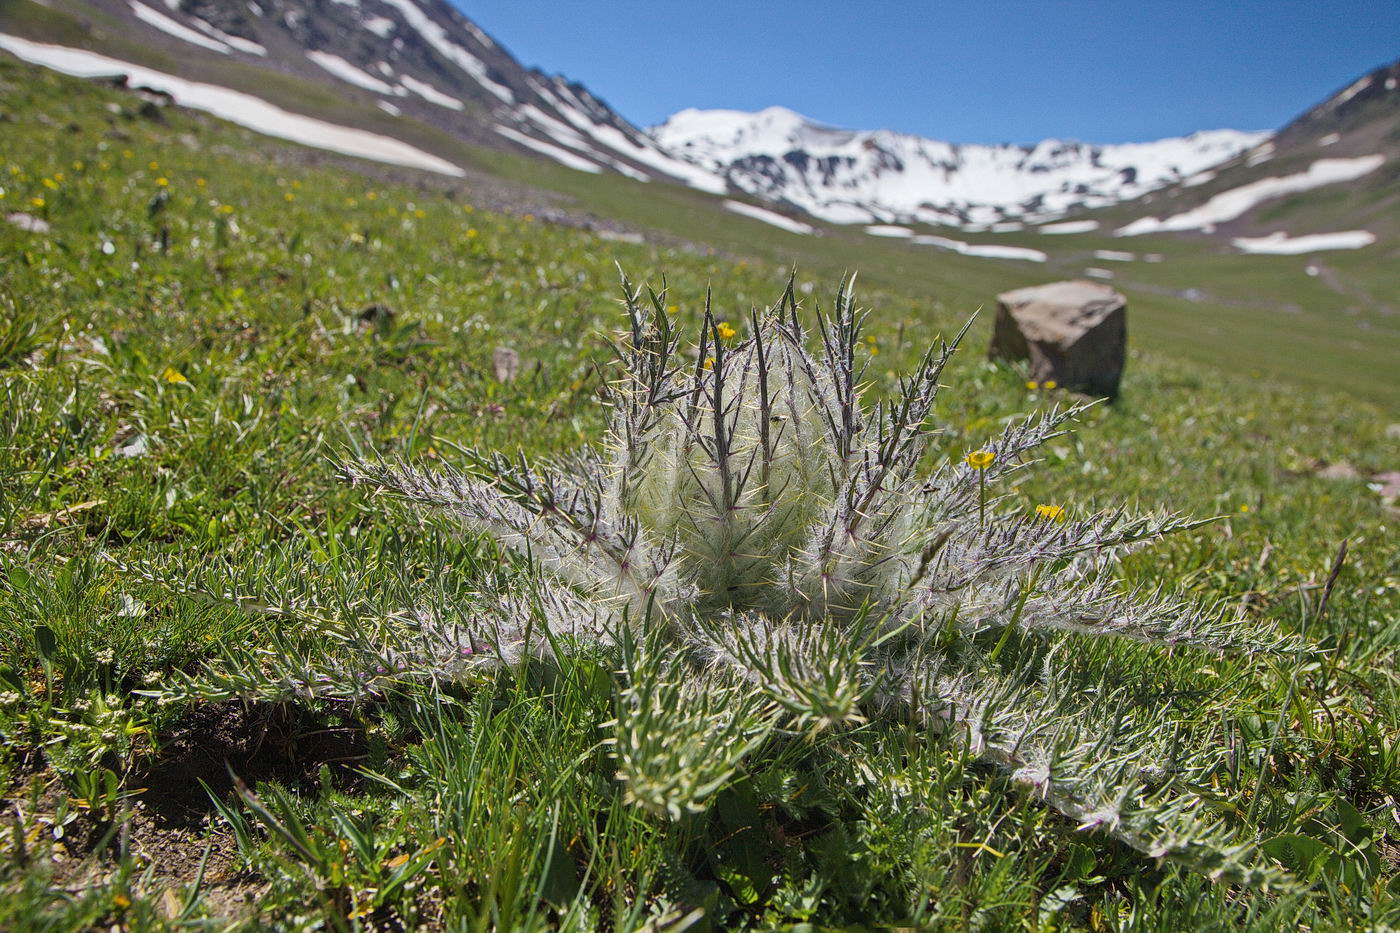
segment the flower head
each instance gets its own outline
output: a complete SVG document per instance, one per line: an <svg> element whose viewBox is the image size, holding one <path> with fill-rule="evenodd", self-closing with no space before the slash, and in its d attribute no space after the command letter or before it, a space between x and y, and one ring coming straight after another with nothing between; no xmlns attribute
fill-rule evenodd
<svg viewBox="0 0 1400 933"><path fill-rule="evenodd" d="M1052 380L1045 380L1042 385L1043 388L1047 390L1053 390L1057 388L1058 384L1055 380L1051 379Z"/></svg>
<svg viewBox="0 0 1400 933"><path fill-rule="evenodd" d="M730 325L726 322L719 322L716 327L716 330L720 339L728 340L736 335L737 331Z"/></svg>
<svg viewBox="0 0 1400 933"><path fill-rule="evenodd" d="M971 452L965 456L965 462L974 469L981 470L985 469L991 465L996 459L996 455L994 451L984 449Z"/></svg>
<svg viewBox="0 0 1400 933"><path fill-rule="evenodd" d="M1036 516L1040 519L1062 523L1068 519L1065 510L1062 506L1049 504L1038 504L1035 509Z"/></svg>

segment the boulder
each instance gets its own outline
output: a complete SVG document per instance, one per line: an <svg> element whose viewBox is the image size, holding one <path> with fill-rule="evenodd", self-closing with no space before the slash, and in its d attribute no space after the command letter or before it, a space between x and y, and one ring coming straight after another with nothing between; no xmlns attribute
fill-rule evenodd
<svg viewBox="0 0 1400 933"><path fill-rule="evenodd" d="M989 358L1030 361L1030 378L1038 382L1053 381L1062 387L1094 395L1116 397L1126 357L1126 298L1108 285L1078 279L1019 289L1000 294Z"/></svg>

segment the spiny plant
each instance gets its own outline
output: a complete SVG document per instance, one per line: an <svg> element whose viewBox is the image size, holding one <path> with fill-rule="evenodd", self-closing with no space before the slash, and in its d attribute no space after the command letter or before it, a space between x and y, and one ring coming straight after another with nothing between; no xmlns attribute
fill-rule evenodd
<svg viewBox="0 0 1400 933"><path fill-rule="evenodd" d="M1242 827L1204 817L1187 780L1216 762L1210 753L1180 739L1181 725L1133 701L1136 689L1106 673L1091 688L1069 683L1067 655L1084 635L1248 653L1286 648L1285 637L1249 626L1234 608L1200 605L1163 590L1126 592L1112 576L1112 558L1125 549L1198 524L1175 516L1130 517L1119 509L1072 519L1053 506L1028 515L987 491L1031 464L1034 448L1061 434L1083 407L1062 408L1014 422L980 449L925 471L941 377L961 338L931 346L887 400L869 406L860 313L846 284L810 335L791 283L774 307L749 313L745 339L706 302L698 345L686 345L661 292L637 289L623 278L628 329L612 343L619 365L606 444L548 464L464 449L464 468L427 471L406 463L359 459L343 465L344 475L448 515L524 557L537 572L462 600L446 583L411 611L317 610L312 575L284 567L274 597L255 601L265 612L316 619L317 643L277 635L265 653L198 676L188 688L206 697L248 695L362 698L405 676L448 680L583 649L609 651L622 662L614 747L629 800L671 818L702 810L757 746L781 734L792 740L881 717L899 719L965 747L1086 829L1101 829L1149 855L1176 861L1212 876L1258 886L1286 884L1287 877L1264 861ZM217 585L221 598L255 599Z"/></svg>

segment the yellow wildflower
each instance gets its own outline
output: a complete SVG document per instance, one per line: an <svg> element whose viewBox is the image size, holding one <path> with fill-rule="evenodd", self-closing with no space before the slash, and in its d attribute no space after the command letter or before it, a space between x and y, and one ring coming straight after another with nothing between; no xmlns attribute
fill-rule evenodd
<svg viewBox="0 0 1400 933"><path fill-rule="evenodd" d="M55 181L59 182L63 182L66 178L65 174L61 172L57 172L54 176Z"/></svg>
<svg viewBox="0 0 1400 933"><path fill-rule="evenodd" d="M284 193L284 200L289 203L295 201L296 197L291 191Z"/></svg>
<svg viewBox="0 0 1400 933"><path fill-rule="evenodd" d="M218 212L225 215L234 213L234 207L229 204L223 204L218 207Z"/></svg>
<svg viewBox="0 0 1400 933"><path fill-rule="evenodd" d="M154 161L150 161L148 165L149 170L154 171L158 170L159 166L158 162Z"/></svg>
<svg viewBox="0 0 1400 933"><path fill-rule="evenodd" d="M33 207L40 208L44 207L46 203L45 199L42 197L33 197L29 200Z"/></svg>
<svg viewBox="0 0 1400 933"><path fill-rule="evenodd" d="M126 159L134 158L134 154L130 149L122 151L122 157Z"/></svg>
<svg viewBox="0 0 1400 933"><path fill-rule="evenodd" d="M1067 520L1066 512L1062 506L1047 504L1040 504L1036 506L1035 513L1038 518L1055 522L1062 523Z"/></svg>
<svg viewBox="0 0 1400 933"><path fill-rule="evenodd" d="M187 384L189 381L182 373L172 367L167 366L161 375L161 379L166 382L172 384Z"/></svg>
<svg viewBox="0 0 1400 933"><path fill-rule="evenodd" d="M466 234L469 239L474 239L478 237L479 233L477 229L473 228L469 228Z"/></svg>
<svg viewBox="0 0 1400 933"><path fill-rule="evenodd" d="M737 331L726 322L720 322L716 328L719 337L726 340L734 337Z"/></svg>
<svg viewBox="0 0 1400 933"><path fill-rule="evenodd" d="M204 188L207 184L206 179L202 178L196 178L195 182L196 186L200 188Z"/></svg>
<svg viewBox="0 0 1400 933"><path fill-rule="evenodd" d="M1250 510L1250 506L1246 504L1241 504L1239 507L1239 511L1242 513L1248 513Z"/></svg>
<svg viewBox="0 0 1400 933"><path fill-rule="evenodd" d="M1025 383L1026 390L1034 391L1039 388L1039 383L1034 380L1030 380Z"/></svg>
<svg viewBox="0 0 1400 933"><path fill-rule="evenodd" d="M72 163L72 169L79 172L83 171L84 167L85 167L83 162L79 160Z"/></svg>
<svg viewBox="0 0 1400 933"><path fill-rule="evenodd" d="M291 183L291 188L298 190L302 187L302 183L298 180L294 179Z"/></svg>
<svg viewBox="0 0 1400 933"><path fill-rule="evenodd" d="M715 362L715 357L711 356L706 358L703 363L703 368L708 371L708 370L712 370Z"/></svg>
<svg viewBox="0 0 1400 933"><path fill-rule="evenodd" d="M168 187L169 183L169 179L163 176L157 178L156 181L157 186L162 187Z"/></svg>
<svg viewBox="0 0 1400 933"><path fill-rule="evenodd" d="M124 910L130 907L132 903L129 898L120 893L113 896L113 904L120 909Z"/></svg>
<svg viewBox="0 0 1400 933"><path fill-rule="evenodd" d="M673 315L678 313L679 309L678 305L671 304L666 307L666 312Z"/></svg>
<svg viewBox="0 0 1400 933"><path fill-rule="evenodd" d="M378 196L377 192L373 191L366 192L365 198L370 201L374 201L377 200Z"/></svg>
<svg viewBox="0 0 1400 933"><path fill-rule="evenodd" d="M1046 380L1043 384L1043 388L1047 390L1054 390L1059 386L1055 380Z"/></svg>
<svg viewBox="0 0 1400 933"><path fill-rule="evenodd" d="M418 219L422 219L426 218L426 211L422 209L416 209L414 212L414 216Z"/></svg>
<svg viewBox="0 0 1400 933"><path fill-rule="evenodd" d="M986 450L978 450L967 454L965 458L966 463L974 469L981 470L986 469L995 461L996 455L994 451Z"/></svg>
<svg viewBox="0 0 1400 933"><path fill-rule="evenodd" d="M51 178L46 177L42 179L42 186L50 190L55 190L59 187L58 182Z"/></svg>

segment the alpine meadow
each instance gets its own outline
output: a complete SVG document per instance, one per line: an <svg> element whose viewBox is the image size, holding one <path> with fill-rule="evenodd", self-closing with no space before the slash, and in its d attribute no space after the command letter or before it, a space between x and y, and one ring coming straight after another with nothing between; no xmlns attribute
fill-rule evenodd
<svg viewBox="0 0 1400 933"><path fill-rule="evenodd" d="M1400 328L1396 328L1400 105L1389 65L1345 100L1273 134L1225 132L1163 141L1142 172L1121 174L1132 147L1069 150L1014 199L892 201L871 146L890 145L912 178L932 142L799 125L769 153L710 110L643 133L578 85L525 69L431 2L211 4L18 1L1 15L0 146L0 930L999 931L1355 930L1400 927ZM1120 393L1098 400L988 353L999 293L1086 274L1127 294L1129 345ZM252 95L340 135L332 145L257 126L213 93ZM372 36L419 36L376 67L340 27L370 15ZM82 72L78 53L140 62L148 82ZM1005 149L960 154L1005 186ZM470 95L425 64L433 54L477 82ZM193 42L216 63L200 73L176 60ZM857 179L821 188L819 156ZM320 43L279 72L289 38Z"/></svg>

